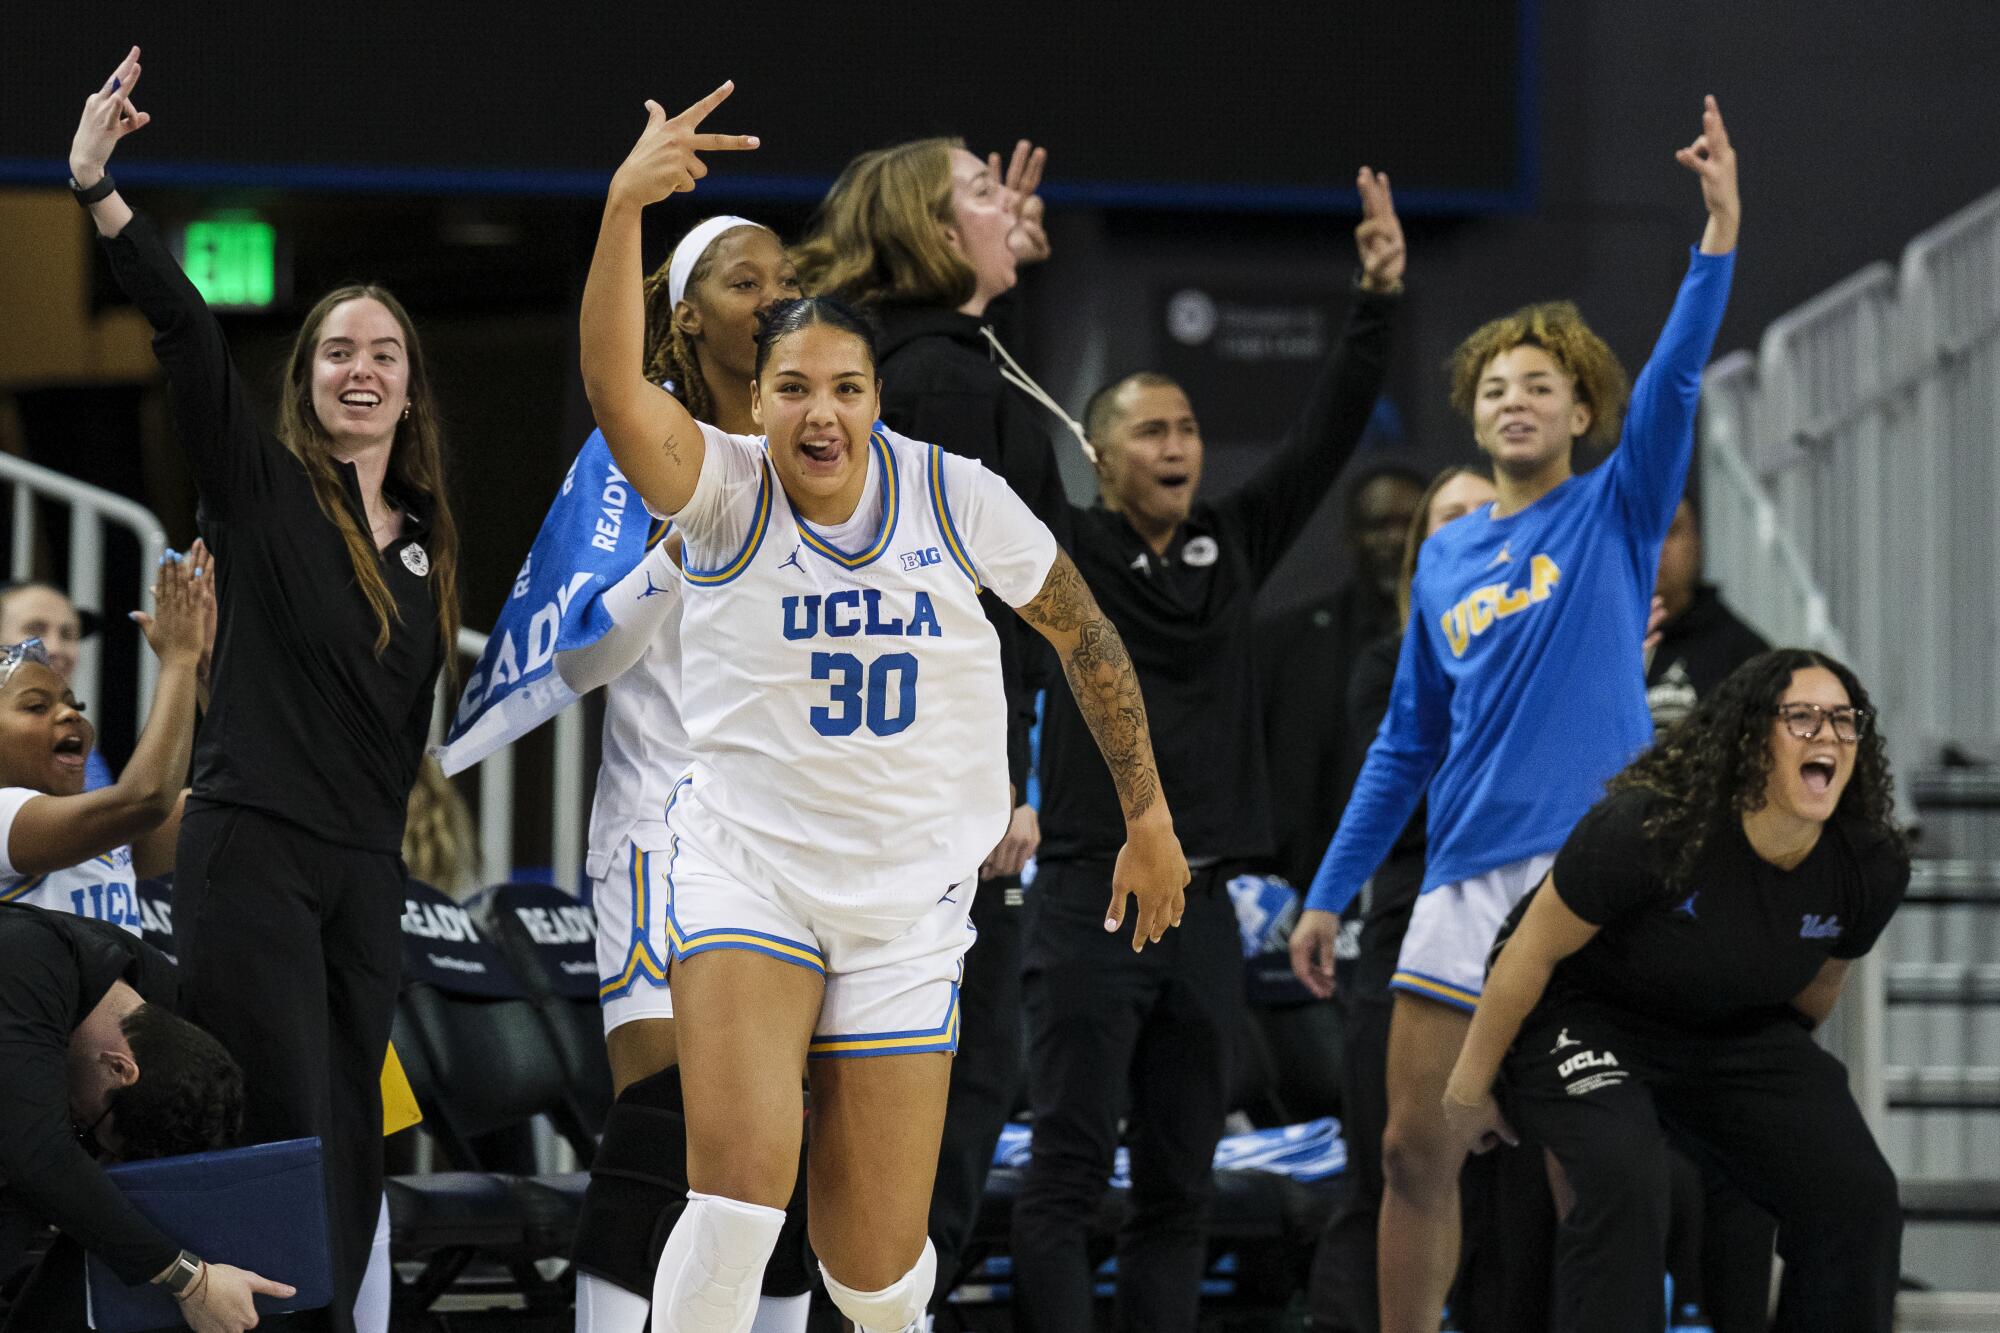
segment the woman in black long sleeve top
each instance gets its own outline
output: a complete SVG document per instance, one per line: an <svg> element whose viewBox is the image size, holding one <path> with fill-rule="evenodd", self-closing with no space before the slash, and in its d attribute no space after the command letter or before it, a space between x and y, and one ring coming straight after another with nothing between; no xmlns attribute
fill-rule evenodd
<svg viewBox="0 0 2000 1333"><path fill-rule="evenodd" d="M104 169L116 141L148 122L129 102L138 69L138 48L87 104L71 152L72 185L90 212L116 276L155 330L154 349L170 380L175 421L200 489L199 526L221 570L212 708L201 726L176 868L176 939L193 1017L224 1040L247 1074L247 1134L252 1141L319 1135L323 1140L337 1294L325 1318L347 1330L378 1213L382 1167L379 1081L399 979L404 868L399 855L407 801L426 738L436 680L457 630L457 533L443 490L440 423L421 351L407 315L386 291L354 286L327 295L307 317L288 362L276 433L259 422L215 320L146 220L125 205Z"/></svg>

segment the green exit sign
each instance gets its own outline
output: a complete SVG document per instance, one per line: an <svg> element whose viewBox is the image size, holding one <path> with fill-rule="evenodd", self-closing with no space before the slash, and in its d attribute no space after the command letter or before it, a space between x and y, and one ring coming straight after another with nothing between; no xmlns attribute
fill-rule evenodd
<svg viewBox="0 0 2000 1333"><path fill-rule="evenodd" d="M277 297L277 263L275 227L252 217L220 216L188 222L184 232L182 263L186 274L210 306L241 309L264 309L273 305Z"/></svg>

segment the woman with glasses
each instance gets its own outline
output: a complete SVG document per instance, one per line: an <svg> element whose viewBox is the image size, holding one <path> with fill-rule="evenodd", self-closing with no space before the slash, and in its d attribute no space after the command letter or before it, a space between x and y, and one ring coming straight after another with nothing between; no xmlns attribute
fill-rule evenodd
<svg viewBox="0 0 2000 1333"><path fill-rule="evenodd" d="M1785 1261L1779 1328L1890 1330L1899 1268L1901 1222L1896 1181L1852 1098L1845 1068L1810 1036L1837 1002L1852 961L1869 951L1905 894L1910 864L1893 812L1888 761L1864 690L1849 668L1816 652L1786 648L1752 658L1626 771L1562 846L1551 874L1510 920L1444 1098L1456 1141L1476 1152L1523 1134L1551 1150L1573 1197L1557 1236L1556 1329L1660 1330L1668 1207L1667 1136L1708 1162L1778 1220L1778 1251Z"/></svg>

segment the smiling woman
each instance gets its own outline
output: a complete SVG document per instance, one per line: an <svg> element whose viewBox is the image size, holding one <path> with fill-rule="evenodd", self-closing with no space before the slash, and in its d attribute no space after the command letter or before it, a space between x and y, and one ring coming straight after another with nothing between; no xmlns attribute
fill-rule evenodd
<svg viewBox="0 0 2000 1333"><path fill-rule="evenodd" d="M1177 924L1188 874L1159 785L1130 657L1051 534L1001 480L972 461L876 427L880 393L868 327L836 300L806 299L775 308L759 338L751 406L763 438L728 433L697 419L643 376L642 209L708 174L700 152L755 149L756 138L700 132L701 123L732 91L727 83L676 118L648 102L648 126L612 179L581 312L585 391L615 459L656 515L672 518L683 537L685 720L694 763L666 804L675 873L667 935L686 1113L689 1199L660 1256L651 1302L656 1327L746 1326L794 1186L801 1133L798 1067L811 1058L810 1232L829 1294L859 1327L898 1331L914 1327L934 1289L937 1254L924 1234L959 1012L974 874L1008 822L1004 703L997 640L978 599L987 587L1050 640L1123 792L1127 834L1105 928L1114 929L1137 896L1136 948Z"/></svg>
<svg viewBox="0 0 2000 1333"><path fill-rule="evenodd" d="M200 495L199 525L223 568L212 692L182 829L174 891L178 949L193 1018L216 1034L246 1070L246 1133L256 1141L319 1135L325 1144L335 1291L328 1315L337 1331L350 1329L382 1195L380 1079L399 976L398 929L406 877L400 854L408 800L429 727L435 683L457 633L457 533L444 486L441 424L420 343L410 318L385 290L353 286L330 293L308 314L290 352L275 431L254 412L217 321L144 218L125 203L105 167L118 142L151 122L131 101L141 71L136 47L86 102L70 151L73 190L90 215L118 280L148 320Z"/></svg>

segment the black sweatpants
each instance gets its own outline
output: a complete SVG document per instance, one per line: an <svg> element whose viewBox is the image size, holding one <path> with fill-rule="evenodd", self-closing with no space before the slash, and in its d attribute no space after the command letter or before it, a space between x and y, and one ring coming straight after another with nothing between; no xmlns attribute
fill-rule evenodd
<svg viewBox="0 0 2000 1333"><path fill-rule="evenodd" d="M406 872L399 856L331 844L287 822L245 807L190 807L181 826L174 889L176 945L191 1018L216 1035L242 1065L246 1081L246 1140L253 1143L317 1135L323 1143L335 1296L330 1309L263 1322L260 1328L353 1328L353 1306L369 1257L383 1186L381 1076L401 973L401 928Z"/></svg>
<svg viewBox="0 0 2000 1333"><path fill-rule="evenodd" d="M1392 1001L1386 992L1347 997L1343 1033L1341 1130L1348 1154L1340 1198L1316 1244L1307 1289L1307 1305L1313 1333L1373 1333L1380 1323L1376 1273L1378 1221L1384 1186L1381 1144L1387 1121L1386 1065Z"/></svg>
<svg viewBox="0 0 2000 1333"><path fill-rule="evenodd" d="M1892 1328L1902 1226L1896 1181L1852 1099L1844 1067L1795 1022L1781 1016L1729 1035L1673 1031L1594 1006L1566 1005L1527 1026L1505 1064L1505 1108L1517 1130L1554 1150L1577 1200L1557 1232L1556 1329L1660 1331L1669 1199L1666 1128L1778 1221L1778 1253L1786 1260L1779 1329L1821 1333L1887 1333Z"/></svg>
<svg viewBox="0 0 2000 1333"><path fill-rule="evenodd" d="M1012 1113L1020 1091L1024 1062L1021 994L1023 891L1016 876L980 882L970 912L978 939L966 955L961 990L959 1043L953 1064L927 1231L937 1255L937 1279L931 1309L938 1309L952 1289L977 1217L1000 1131Z"/></svg>
<svg viewBox="0 0 2000 1333"><path fill-rule="evenodd" d="M1097 861L1044 863L1028 895L1024 995L1029 1024L1029 1081L1034 1117L1032 1156L1012 1218L1016 1327L1029 1333L1074 1333L1091 1328L1092 1276L1087 1237L1113 1168L1122 1119L1127 1119L1132 1181L1130 1217L1118 1242L1118 1328L1138 1333L1190 1333L1196 1326L1213 1184L1212 1158L1228 1111L1233 1077L1232 1039L1242 1018L1244 974L1239 933L1226 885L1231 870L1217 867L1195 871L1182 924L1135 955L1131 914L1115 936L1103 930L1113 868Z"/></svg>

